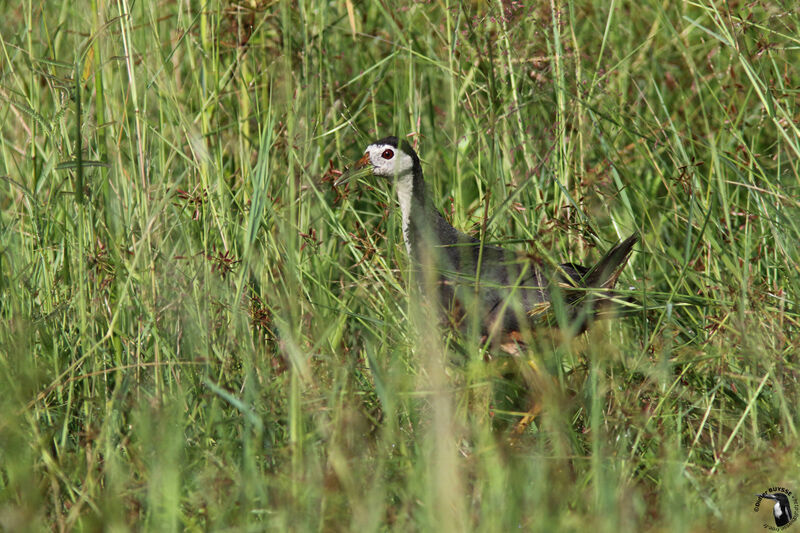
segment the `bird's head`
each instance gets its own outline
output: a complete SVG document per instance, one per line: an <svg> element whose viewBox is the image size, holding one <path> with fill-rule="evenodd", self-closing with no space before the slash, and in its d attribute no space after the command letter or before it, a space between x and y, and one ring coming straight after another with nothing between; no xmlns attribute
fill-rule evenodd
<svg viewBox="0 0 800 533"><path fill-rule="evenodd" d="M785 494L777 492L779 493L768 493L758 494L757 496L779 502L786 502L788 505L789 499Z"/></svg>
<svg viewBox="0 0 800 533"><path fill-rule="evenodd" d="M407 141L400 141L394 136L389 136L374 142L368 145L362 158L356 163L351 171L336 182L337 186L357 177L369 174L376 176L397 179L408 176L412 176L421 167L418 157Z"/></svg>
<svg viewBox="0 0 800 533"><path fill-rule="evenodd" d="M372 143L366 147L365 153L356 166L371 167L373 175L383 177L394 178L411 173L418 162L418 158L407 142L398 143L397 137L391 136Z"/></svg>

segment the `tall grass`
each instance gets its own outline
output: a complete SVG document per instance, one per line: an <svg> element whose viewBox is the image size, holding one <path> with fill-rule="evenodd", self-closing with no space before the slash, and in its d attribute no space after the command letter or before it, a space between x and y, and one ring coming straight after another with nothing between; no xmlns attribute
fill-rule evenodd
<svg viewBox="0 0 800 533"><path fill-rule="evenodd" d="M310 2L24 2L5 6L0 34L0 529L297 530L656 530L751 530L770 520L768 511L753 513L754 495L774 485L800 491L798 431L798 245L800 241L798 104L800 14L792 2L440 2L436 3ZM424 309L408 299L408 271L391 184L375 179L334 189L331 181L375 138L397 133L417 146L436 203L456 226L542 257L591 263L616 240L638 230L643 238L620 282L639 304L629 317L598 324L574 341L547 333L529 338L525 353L512 358L430 324ZM529 408L540 412L529 426L518 424Z"/></svg>

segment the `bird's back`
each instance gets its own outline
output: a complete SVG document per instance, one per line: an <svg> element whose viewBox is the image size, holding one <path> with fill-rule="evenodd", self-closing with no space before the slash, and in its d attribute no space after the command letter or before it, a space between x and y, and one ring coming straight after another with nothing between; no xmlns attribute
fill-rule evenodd
<svg viewBox="0 0 800 533"><path fill-rule="evenodd" d="M470 316L476 316L483 333L520 331L524 325L529 325L549 310L554 291L560 291L572 318L581 320L580 330L595 311L599 301L609 299L593 297L586 289L612 289L636 239L636 235L618 244L592 269L573 263L566 263L553 268L542 268L529 258L499 247L483 244L477 239L456 230L437 212L429 213L427 228L413 228L417 242L428 241L428 246L417 246L411 256L421 265L430 264L434 271L427 279L436 283L441 304L450 311L450 319L460 326L466 327ZM432 250L426 259L422 250Z"/></svg>

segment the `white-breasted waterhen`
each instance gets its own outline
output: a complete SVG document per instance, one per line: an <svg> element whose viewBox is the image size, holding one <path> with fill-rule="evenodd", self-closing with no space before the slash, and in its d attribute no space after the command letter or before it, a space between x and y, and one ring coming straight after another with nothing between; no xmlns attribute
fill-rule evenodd
<svg viewBox="0 0 800 533"><path fill-rule="evenodd" d="M363 173L354 170L394 180L402 216L403 237L412 265L421 270L432 266L441 303L460 323L475 310L478 314L479 324L484 335L512 335L535 322L556 301L561 302L576 331L580 331L612 297L611 292L639 236L635 234L612 247L594 267L588 268L570 263L541 268L529 259L520 260L514 252L495 246L484 244L481 240L456 230L433 205L426 191L421 164L417 154L406 141L398 142L397 137L391 136L372 142L353 170L337 181L337 186Z"/></svg>
<svg viewBox="0 0 800 533"><path fill-rule="evenodd" d="M776 492L774 493L768 493L758 494L758 497L772 500L776 502L773 508L773 514L776 526L779 527L789 524L792 520L791 504L787 495L780 492Z"/></svg>

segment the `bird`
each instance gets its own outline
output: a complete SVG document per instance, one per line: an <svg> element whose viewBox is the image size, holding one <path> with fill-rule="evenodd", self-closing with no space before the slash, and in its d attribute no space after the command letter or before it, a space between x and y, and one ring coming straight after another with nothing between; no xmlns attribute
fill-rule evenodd
<svg viewBox="0 0 800 533"><path fill-rule="evenodd" d="M636 233L612 247L596 265L590 268L569 262L547 268L506 248L490 245L453 227L435 206L427 190L419 157L407 141L399 141L396 136L389 136L370 143L359 161L333 185L339 186L356 177L368 174L393 182L401 214L403 238L410 263L420 274L418 284L424 295L438 299L445 314L451 323L461 328L477 322L483 336L505 342L518 338L523 328L529 327L550 310L560 307L568 317L576 332L584 331L591 321L614 298L611 292L638 239ZM474 311L478 315L472 323L469 319Z"/></svg>
<svg viewBox="0 0 800 533"><path fill-rule="evenodd" d="M757 497L773 500L776 502L773 508L773 514L776 526L779 527L786 525L792 521L792 517L791 508L788 496L786 494L779 492L769 493L758 494Z"/></svg>

